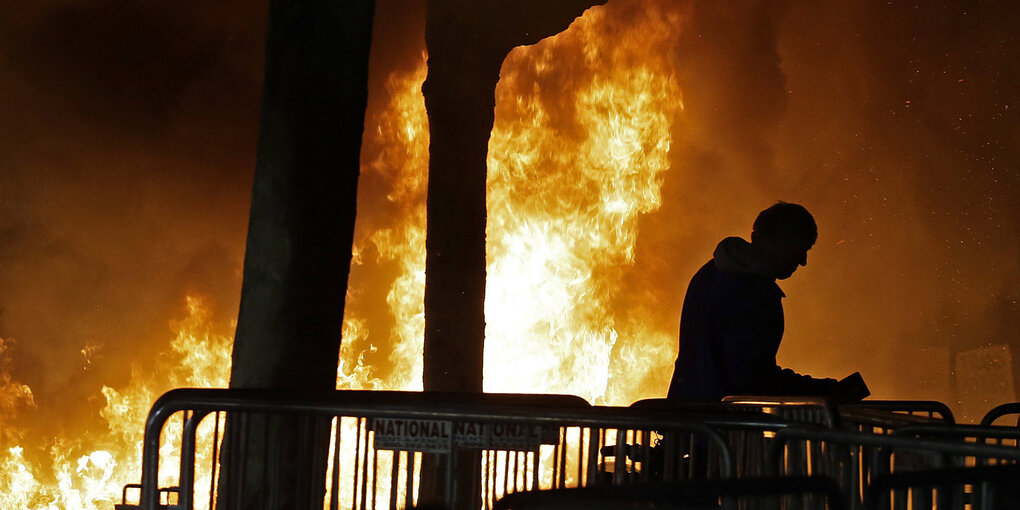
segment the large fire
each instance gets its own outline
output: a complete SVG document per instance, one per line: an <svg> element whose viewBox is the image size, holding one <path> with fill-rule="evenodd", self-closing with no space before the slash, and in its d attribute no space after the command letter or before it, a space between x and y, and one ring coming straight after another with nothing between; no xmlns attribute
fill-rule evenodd
<svg viewBox="0 0 1020 510"><path fill-rule="evenodd" d="M121 499L121 489L126 483L138 482L141 466L141 446L145 418L149 408L159 395L173 387L223 387L228 383L232 338L219 328L200 298L189 296L186 300L186 316L171 323L177 334L170 340L169 350L144 368L134 366L130 384L121 390L104 387L105 405L99 412L109 427L105 430L93 431L74 437L38 438L7 420L0 423L4 428L3 444L0 450L0 508L108 510ZM9 381L4 371L3 409L32 404L30 388ZM180 434L181 420L173 420L165 433L164 452L174 451L169 439ZM163 464L160 483L168 483L175 479L172 472L175 462ZM208 484L210 458L203 458L197 462L207 467L199 476ZM209 442L213 420L203 424L203 439ZM34 449L34 461L30 461L25 449Z"/></svg>
<svg viewBox="0 0 1020 510"><path fill-rule="evenodd" d="M593 9L558 36L513 51L504 64L497 92L496 119L489 145L485 391L573 393L599 404L627 404L642 397L662 395L675 352L674 330L639 321L618 309L638 310L655 304L641 301L621 308L616 301L627 271L634 265L640 217L660 208L663 174L670 170L669 149L684 106L665 48L682 23L682 14L647 9L625 23L608 19L601 9ZM219 331L198 297L188 297L186 317L175 323L177 333L158 366L137 367L127 388L104 388L106 429L74 437L35 438L17 426L16 411L33 404L31 389L0 373L0 427L4 431L0 453L0 508L108 509L121 498L121 487L139 479L141 439L145 414L157 395L179 386L222 387L228 383L231 338ZM369 120L363 172L386 181L387 221L360 228L351 275L385 263L398 268L391 280L371 283L389 288L386 298L393 325L389 331L361 314L360 289L351 287L338 368L337 388L420 390L422 369L425 212L429 134L421 87L426 73L425 55L416 71L389 77L387 107ZM211 459L199 457L198 485L208 484ZM206 420L203 438L210 442L213 420ZM630 37L620 31L636 31L642 37Z"/></svg>

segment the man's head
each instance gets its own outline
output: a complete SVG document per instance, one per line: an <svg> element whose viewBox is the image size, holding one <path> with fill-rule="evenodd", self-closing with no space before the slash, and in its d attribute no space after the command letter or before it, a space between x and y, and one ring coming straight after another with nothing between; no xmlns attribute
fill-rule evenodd
<svg viewBox="0 0 1020 510"><path fill-rule="evenodd" d="M802 206L781 201L759 213L754 223L750 242L773 268L777 279L785 279L791 276L798 267L806 265L808 251L817 240L817 227L812 215Z"/></svg>

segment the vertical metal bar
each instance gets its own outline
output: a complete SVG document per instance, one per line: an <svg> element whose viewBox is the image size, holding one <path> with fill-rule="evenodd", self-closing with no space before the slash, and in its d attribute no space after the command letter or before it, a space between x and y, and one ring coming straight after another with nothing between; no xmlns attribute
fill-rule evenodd
<svg viewBox="0 0 1020 510"><path fill-rule="evenodd" d="M554 463L553 484L553 488L563 488L565 485L565 446L567 435L567 427L564 426L559 429L560 440L556 446L555 455L556 462Z"/></svg>
<svg viewBox="0 0 1020 510"><path fill-rule="evenodd" d="M448 506L456 500L457 496L454 477L455 451L452 450L448 453L443 455L446 459L446 476L445 485L445 501Z"/></svg>
<svg viewBox="0 0 1020 510"><path fill-rule="evenodd" d="M609 477L605 475L606 463L606 456L602 454L602 449L606 447L606 429L600 426L599 429L599 457L596 459L599 464L599 482L600 484L607 481L611 481Z"/></svg>
<svg viewBox="0 0 1020 510"><path fill-rule="evenodd" d="M541 467L540 464L540 458L541 447L540 445L531 453L531 459L529 463L532 469L532 473L531 490L539 490L540 477L539 476Z"/></svg>
<svg viewBox="0 0 1020 510"><path fill-rule="evenodd" d="M509 494L517 492L517 450L507 450L507 494Z"/></svg>
<svg viewBox="0 0 1020 510"><path fill-rule="evenodd" d="M241 504L244 486L247 476L247 458L248 442L244 439L249 437L250 427L250 413L242 413L240 417L242 424L242 433L234 439L238 444L236 459L236 464L239 468L235 478L234 491L234 503L236 507Z"/></svg>
<svg viewBox="0 0 1020 510"><path fill-rule="evenodd" d="M368 498L367 491L368 465L368 452L370 448L367 418L358 417L356 429L360 441L362 430L362 426L364 423L364 435L363 448L356 449L356 472L360 477L360 509L365 510ZM357 495L359 486L357 475L355 481L355 492ZM358 497L355 496L355 501L357 505Z"/></svg>
<svg viewBox="0 0 1020 510"><path fill-rule="evenodd" d="M692 434L685 434L682 436L686 439L687 451L687 457L688 461L686 467L686 479L693 479L695 474L695 465L702 460L700 460L700 453L698 450L698 446L695 442L695 436Z"/></svg>
<svg viewBox="0 0 1020 510"><path fill-rule="evenodd" d="M644 446L642 452L642 482L649 482L651 478L653 466L651 460L652 447L651 440L651 433L649 430L646 434L643 430L641 436L643 439Z"/></svg>
<svg viewBox="0 0 1020 510"><path fill-rule="evenodd" d="M186 413L187 417L182 430L181 457L181 464L179 485L180 489L178 496L178 504L186 510L192 510L194 505L194 481L196 440L197 428L201 421L207 416L208 412L191 411Z"/></svg>
<svg viewBox="0 0 1020 510"><path fill-rule="evenodd" d="M418 457L418 452L408 452L407 457L407 468L405 476L407 476L407 492L404 496L404 509L414 508L414 467L415 461Z"/></svg>
<svg viewBox="0 0 1020 510"><path fill-rule="evenodd" d="M616 428L616 436L614 449L613 482L614 485L619 485L623 484L623 470L622 468L625 463L620 461L626 454L623 449L623 445L625 441L625 431L621 428Z"/></svg>
<svg viewBox="0 0 1020 510"><path fill-rule="evenodd" d="M481 450L481 508L492 508L493 504L493 496L492 498L493 485L496 481L493 478L493 450Z"/></svg>
<svg viewBox="0 0 1020 510"><path fill-rule="evenodd" d="M331 479L330 502L330 510L338 510L339 506L339 491L341 460L341 442L342 420L342 416L335 416L335 421L334 442Z"/></svg>
<svg viewBox="0 0 1020 510"><path fill-rule="evenodd" d="M220 485L224 488L218 492L223 499L222 506L226 509L232 508L234 503L234 490L237 485L236 481L237 461L236 462L238 444L236 431L240 426L240 418L236 415L232 421L229 413L224 413L224 440L227 444L223 449L223 455L227 458L221 465L225 484ZM226 427L227 422L232 423L231 427Z"/></svg>
<svg viewBox="0 0 1020 510"><path fill-rule="evenodd" d="M489 481L488 488L490 494L489 497L489 501L494 505L498 498L497 494L499 471L499 451L494 449L492 450L488 450L489 462L488 460Z"/></svg>
<svg viewBox="0 0 1020 510"><path fill-rule="evenodd" d="M576 483L578 487L583 487L583 463L584 441L584 427L577 427L578 433L577 446L576 450L577 454L576 461Z"/></svg>
<svg viewBox="0 0 1020 510"><path fill-rule="evenodd" d="M678 463L679 451L680 447L679 443L679 439L675 433L667 431L662 431L663 437L662 443L664 450L664 458L663 477L665 481L671 481L677 479L676 466Z"/></svg>
<svg viewBox="0 0 1020 510"><path fill-rule="evenodd" d="M217 411L214 415L214 433L212 445L211 469L210 485L209 492L210 496L209 503L209 510L215 510L215 498L217 487L217 478L219 450L219 435L220 423L219 423L221 412Z"/></svg>
<svg viewBox="0 0 1020 510"><path fill-rule="evenodd" d="M504 469L503 468L504 481L503 494L504 496L510 493L509 489L510 469L510 450L504 450L504 457L505 461L503 465Z"/></svg>
<svg viewBox="0 0 1020 510"><path fill-rule="evenodd" d="M587 433L587 442L588 448L586 462L586 467L585 480L586 486L593 486L598 484L597 476L597 469L599 442L598 434L590 427L581 428L581 434Z"/></svg>
<svg viewBox="0 0 1020 510"><path fill-rule="evenodd" d="M900 509L907 510L908 497L910 492L910 487L906 487L902 489L904 490L894 491L894 495L893 500L894 508L898 510Z"/></svg>
<svg viewBox="0 0 1020 510"><path fill-rule="evenodd" d="M267 498L271 505L270 508L279 508L279 478L278 459L268 459L268 451L278 452L278 450L269 448L271 430L274 420L283 420L279 416L267 414L263 414L264 418L263 441L262 446L263 454L267 456L262 463L263 464L262 487L268 485L269 493ZM270 476L272 476L272 480L270 482Z"/></svg>
<svg viewBox="0 0 1020 510"><path fill-rule="evenodd" d="M552 489L561 489L563 486L563 444L566 440L566 427L561 426L559 431L560 441L556 443L556 450L554 450L553 461L553 485Z"/></svg>
<svg viewBox="0 0 1020 510"><path fill-rule="evenodd" d="M371 490L371 499L370 508L374 510L378 506L376 506L378 487L378 462L379 450L374 447L374 440L372 445L371 468L372 477Z"/></svg>
<svg viewBox="0 0 1020 510"><path fill-rule="evenodd" d="M180 443L180 453L178 479L178 490L177 494L178 498L177 504L183 508L191 508L187 505L191 503L193 492L187 498L182 500L182 493L186 487L189 487L193 481L193 476L195 452L194 436L192 436L192 440L188 442L189 422L195 411L185 410L181 414L181 421L182 429ZM192 470L187 470L190 464ZM189 454L186 450L191 450ZM169 502L169 493L168 495L168 504Z"/></svg>
<svg viewBox="0 0 1020 510"><path fill-rule="evenodd" d="M404 452L396 450L392 450L391 461L390 487L389 502L389 507L391 510L395 510L396 506L398 489L398 479L400 458L402 453Z"/></svg>

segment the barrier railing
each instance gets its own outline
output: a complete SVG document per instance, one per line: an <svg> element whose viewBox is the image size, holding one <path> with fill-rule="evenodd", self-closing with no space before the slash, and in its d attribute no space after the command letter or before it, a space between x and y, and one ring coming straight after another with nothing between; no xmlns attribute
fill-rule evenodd
<svg viewBox="0 0 1020 510"><path fill-rule="evenodd" d="M412 506L422 494L421 474L424 466L446 484L439 484L436 496L447 508L489 507L504 494L526 490L646 483L652 480L684 480L692 477L729 478L735 476L733 455L722 435L706 423L713 421L754 428L770 421L751 414L744 420L650 410L638 412L628 408L592 407L577 397L540 395L473 395L424 393L340 391L319 396L254 390L180 389L170 391L155 402L146 423L138 506L124 502L118 507L154 510L170 506L186 510L206 504L229 508L231 491L248 484L243 478L261 476L254 473L225 473L216 471L217 449L223 441L222 425L228 417L241 428L246 419L270 414L318 416L328 418L331 455L325 472L329 508L404 508ZM213 454L203 456L212 462L207 494L196 493L196 430L206 417L214 417ZM182 413L179 472L160 475L161 432L171 417ZM466 499L452 486L457 470L473 471L479 486ZM628 456L628 445L651 445L657 441L659 449L645 448ZM219 492L219 480L228 480L230 491ZM271 488L276 480L255 480ZM280 496L267 488L267 498ZM476 454L464 461L463 452ZM240 456L254 454L238 450Z"/></svg>
<svg viewBox="0 0 1020 510"><path fill-rule="evenodd" d="M883 434L815 428L787 428L777 432L771 446L769 463L777 476L822 476L835 479L848 498L847 506L852 509L873 507L877 502L868 500L870 485L873 481L893 474L897 475L908 472L928 472L930 476L942 470L992 463L1014 463L1020 460L1020 449L998 445L945 439L939 440L917 437L917 429L902 428L897 434ZM939 509L964 507L951 504L974 504L975 498L960 497L950 498L948 492L933 495L931 491L912 492L912 481L897 481L894 476L891 487L898 487L907 491L892 495L893 509L932 508L931 501L941 502ZM920 431L942 434L939 430L951 430L961 426L928 426ZM942 437L948 438L952 435L947 431ZM970 506L975 510L982 507Z"/></svg>
<svg viewBox="0 0 1020 510"><path fill-rule="evenodd" d="M1014 419L1011 425L1016 427L1020 427L1020 402L1013 402L1000 405L987 412L981 421L980 424L985 426L992 425L998 420L1009 415L1017 415Z"/></svg>
<svg viewBox="0 0 1020 510"><path fill-rule="evenodd" d="M838 427L840 423L838 407L830 400L822 397L792 396L729 396L724 398L723 402L732 406L747 408L761 411L769 414L773 414L786 421L804 424L812 424L832 428Z"/></svg>
<svg viewBox="0 0 1020 510"><path fill-rule="evenodd" d="M846 430L852 430L880 434L885 434L893 432L901 427L936 424L943 425L951 425L955 423L955 419L950 409L945 404L935 401L909 401L875 400L840 405L838 409L842 428Z"/></svg>
<svg viewBox="0 0 1020 510"><path fill-rule="evenodd" d="M1016 483L1020 476L1020 467L1013 465L998 465L902 472L876 476L868 487L866 500L870 510L925 510L940 509L1003 510L1015 509L1020 501L1020 488Z"/></svg>
<svg viewBox="0 0 1020 510"><path fill-rule="evenodd" d="M783 508L781 498L812 496L820 501L819 510L842 510L844 498L833 480L821 477L774 477L768 478L690 481L669 483L655 483L639 486L623 486L591 487L545 491L514 493L496 503L495 510L615 510L630 508L679 509L688 510L713 510L778 509Z"/></svg>
<svg viewBox="0 0 1020 510"><path fill-rule="evenodd" d="M324 486L327 509L406 509L422 503L436 503L448 508L493 508L505 496L522 492L604 487L657 486L690 491L697 481L752 480L770 476L834 479L850 509L863 508L870 501L900 510L938 501L940 510L962 502L988 502L994 483L1004 478L1000 471L946 471L1013 463L1020 459L1020 428L952 425L952 413L941 403L917 401L876 401L837 406L824 399L795 397L731 397L722 403L678 403L655 398L627 407L592 407L578 397L560 395L456 394L406 392L342 391L313 395L250 390L181 389L168 392L155 403L146 422L141 483L126 485L120 510L155 509L232 508L247 485L265 486L268 501L279 497L276 478L238 468L232 460L260 453L230 442L244 434L223 434L227 419L235 432L268 417L307 416L329 444L319 499ZM785 500L783 508L823 508L831 494L816 493ZM977 488L932 488L956 480L988 480ZM167 463L168 444L161 436L180 438L173 448L180 459ZM208 427L211 437L197 438L199 427ZM903 492L915 506L903 507ZM127 503L137 493L137 504Z"/></svg>

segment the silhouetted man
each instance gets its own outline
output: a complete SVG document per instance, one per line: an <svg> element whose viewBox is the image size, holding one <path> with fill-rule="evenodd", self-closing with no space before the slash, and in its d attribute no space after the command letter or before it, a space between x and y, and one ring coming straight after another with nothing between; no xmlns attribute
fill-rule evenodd
<svg viewBox="0 0 1020 510"><path fill-rule="evenodd" d="M775 282L791 276L799 266L806 265L808 251L817 239L817 227L811 214L801 205L779 202L760 213L754 223L750 243L739 237L729 237L719 243L712 259L695 274L689 285L681 313L678 354L668 396L672 399L718 400L727 395L808 395L833 396L842 399L861 399L869 394L858 374L839 382L834 379L820 379L798 374L777 365L776 358L784 330L782 299L785 295Z"/></svg>

